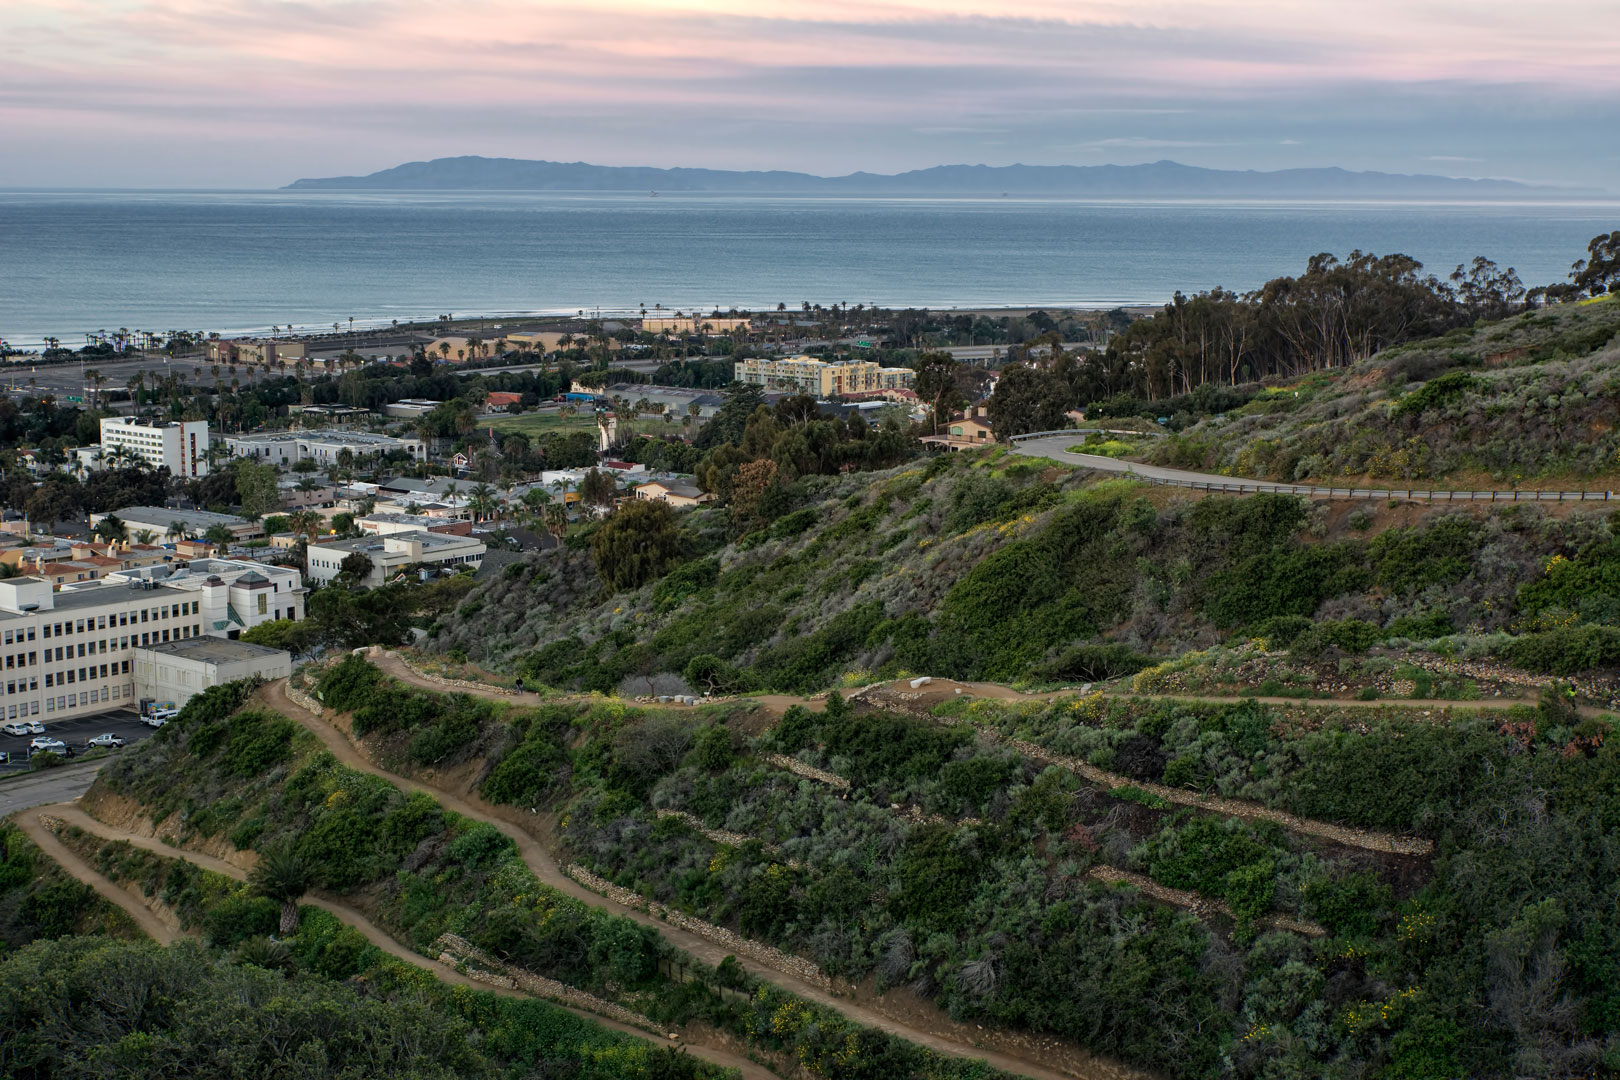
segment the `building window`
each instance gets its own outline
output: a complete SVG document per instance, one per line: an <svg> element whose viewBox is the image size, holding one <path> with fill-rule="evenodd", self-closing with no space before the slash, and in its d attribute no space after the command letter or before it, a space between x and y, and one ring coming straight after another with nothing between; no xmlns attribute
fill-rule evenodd
<svg viewBox="0 0 1620 1080"><path fill-rule="evenodd" d="M48 698L45 700L46 712L50 713L55 711L55 698Z"/></svg>

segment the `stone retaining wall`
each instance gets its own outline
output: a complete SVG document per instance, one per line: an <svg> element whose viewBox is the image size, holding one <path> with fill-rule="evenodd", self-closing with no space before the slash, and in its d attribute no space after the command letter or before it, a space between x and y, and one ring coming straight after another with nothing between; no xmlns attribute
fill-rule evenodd
<svg viewBox="0 0 1620 1080"><path fill-rule="evenodd" d="M440 962L460 969L468 978L507 989L515 989L571 1007L595 1013L623 1023L662 1034L665 1030L649 1018L618 1005L557 981L499 961L456 935L445 932L434 942Z"/></svg>
<svg viewBox="0 0 1620 1080"><path fill-rule="evenodd" d="M849 790L851 784L847 779L806 764L786 755L773 754L765 758L769 763L777 767L785 769L803 777L822 783L840 790Z"/></svg>

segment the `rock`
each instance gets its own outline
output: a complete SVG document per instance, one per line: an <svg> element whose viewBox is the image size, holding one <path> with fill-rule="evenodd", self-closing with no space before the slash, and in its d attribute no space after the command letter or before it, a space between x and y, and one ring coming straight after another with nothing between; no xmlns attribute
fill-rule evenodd
<svg viewBox="0 0 1620 1080"><path fill-rule="evenodd" d="M912 689L918 689L931 683L932 679L926 676L910 680L909 684Z"/></svg>

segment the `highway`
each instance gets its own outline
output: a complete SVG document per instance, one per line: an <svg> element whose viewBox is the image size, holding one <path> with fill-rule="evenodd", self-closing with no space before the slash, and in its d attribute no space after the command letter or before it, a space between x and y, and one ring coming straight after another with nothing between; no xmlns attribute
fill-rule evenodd
<svg viewBox="0 0 1620 1080"><path fill-rule="evenodd" d="M1011 448L1016 454L1043 458L1088 469L1126 475L1148 483L1183 487L1214 492L1292 494L1318 498L1367 500L1394 499L1436 502L1512 502L1619 501L1611 491L1558 491L1512 490L1463 491L1427 488L1363 488L1280 483L1202 473L1150 465L1098 455L1070 452L1069 447L1081 445L1082 433L1045 433L1015 437Z"/></svg>

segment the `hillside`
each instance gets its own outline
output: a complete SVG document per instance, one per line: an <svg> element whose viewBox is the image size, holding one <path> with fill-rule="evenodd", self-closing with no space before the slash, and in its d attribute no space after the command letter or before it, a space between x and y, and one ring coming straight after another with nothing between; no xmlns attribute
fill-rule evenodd
<svg viewBox="0 0 1620 1080"><path fill-rule="evenodd" d="M468 156L409 163L363 176L300 179L286 186L290 190L549 190L645 192L649 190L826 194L942 194L1213 197L1362 198L1570 195L1518 182L1350 171L1336 168L1295 169L1270 172L1206 169L1168 161L1126 166L949 165L888 175L859 172L833 178L793 172L603 166L589 164Z"/></svg>
<svg viewBox="0 0 1620 1080"><path fill-rule="evenodd" d="M1193 424L1155 448L1146 460L1162 465L1289 481L1319 480L1452 481L1447 486L1504 487L1570 481L1592 489L1620 489L1620 297L1582 303L1547 306L1498 322L1457 330L1445 336L1388 349L1346 370L1319 374L1265 388L1245 404Z"/></svg>
<svg viewBox="0 0 1620 1080"><path fill-rule="evenodd" d="M615 592L604 589L582 537L559 552L531 556L493 575L428 632L433 649L479 659L551 686L637 694L728 688L805 692L907 673L1028 683L1096 680L1122 676L1190 650L1255 638L1310 658L1406 652L1423 643L1428 659L1493 658L1567 676L1620 655L1620 596L1613 514L1599 505L1536 508L1315 505L1292 496L1210 497L1135 484L993 452L942 456L882 473L803 478L785 489L774 520L737 538L725 509L701 510L678 518L682 565L652 583Z"/></svg>

